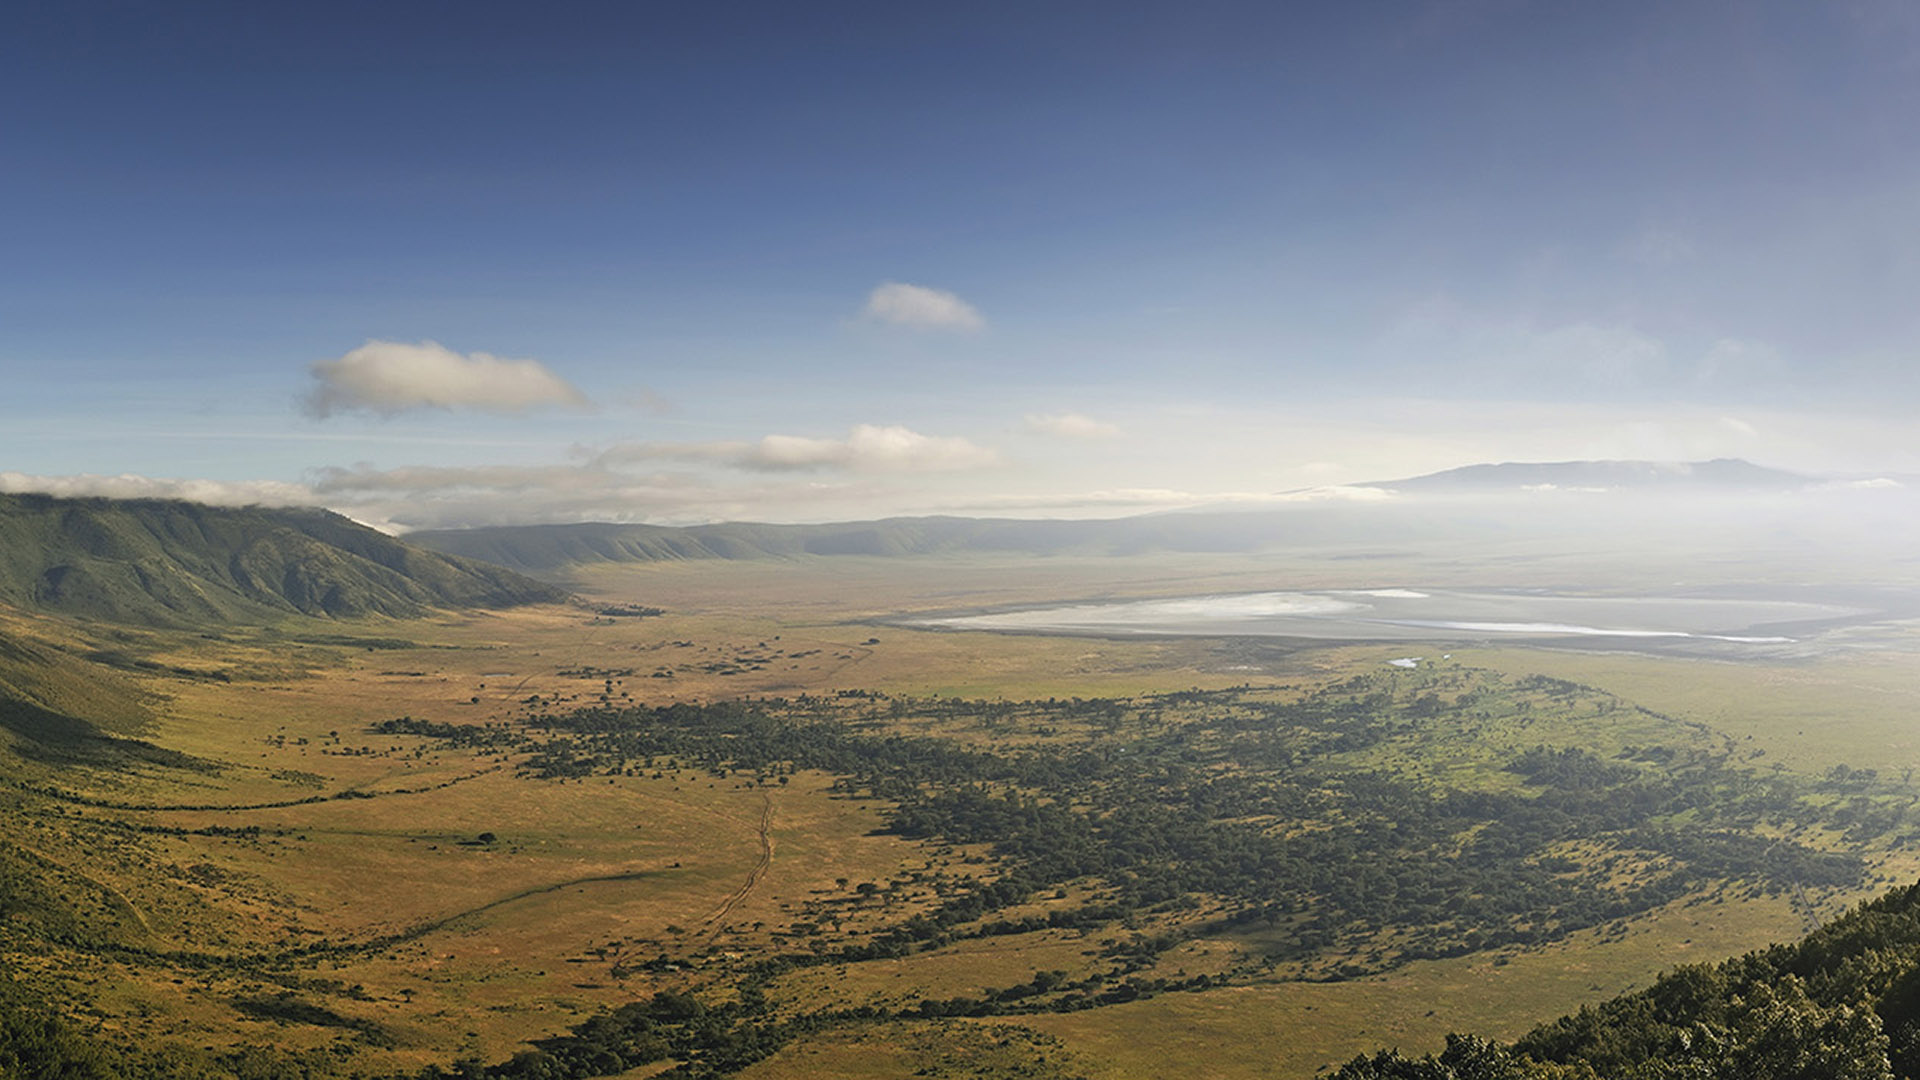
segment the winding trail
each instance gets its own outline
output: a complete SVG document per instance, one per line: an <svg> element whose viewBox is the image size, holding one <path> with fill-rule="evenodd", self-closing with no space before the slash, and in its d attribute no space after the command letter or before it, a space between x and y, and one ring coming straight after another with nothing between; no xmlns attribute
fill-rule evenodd
<svg viewBox="0 0 1920 1080"><path fill-rule="evenodd" d="M202 967L211 962L223 965L270 965L318 955L335 958L378 953L430 935L460 922L524 900L578 886L635 881L657 876L658 870L642 870L581 877L525 889L473 907L418 923L401 930L354 942L318 942L289 949L248 953L217 954L182 950L167 950L109 946L92 950L99 954L139 957L144 959Z"/></svg>
<svg viewBox="0 0 1920 1080"><path fill-rule="evenodd" d="M402 773L394 773L331 793L307 796L296 799L246 804L137 804L80 795L53 788L21 783L6 785L16 789L65 803L109 810L136 812L242 812L315 805L335 801L427 794L501 771L508 766L502 764L423 787L367 791L364 787Z"/></svg>
<svg viewBox="0 0 1920 1080"><path fill-rule="evenodd" d="M724 920L742 902L747 898L769 869L774 850L771 834L772 806L770 796L762 792L763 807L757 828L760 850L759 859L740 887L733 891L720 906L703 921L702 925L714 927L710 940L717 938L725 929Z"/></svg>
<svg viewBox="0 0 1920 1080"><path fill-rule="evenodd" d="M593 884L632 882L656 876L658 872L653 869L582 877L526 889L465 910L415 925L407 930L356 947L364 950L399 943L433 933L461 921L516 902L578 886Z"/></svg>
<svg viewBox="0 0 1920 1080"><path fill-rule="evenodd" d="M1822 923L1817 909L1809 897L1803 884L1797 881L1794 884L1796 907L1805 921L1808 934L1818 929Z"/></svg>
<svg viewBox="0 0 1920 1080"><path fill-rule="evenodd" d="M100 890L129 914L149 940L157 942L163 939L153 928L142 909L120 889L111 883L52 857L33 847L15 840L7 840L8 845L48 865L70 874Z"/></svg>

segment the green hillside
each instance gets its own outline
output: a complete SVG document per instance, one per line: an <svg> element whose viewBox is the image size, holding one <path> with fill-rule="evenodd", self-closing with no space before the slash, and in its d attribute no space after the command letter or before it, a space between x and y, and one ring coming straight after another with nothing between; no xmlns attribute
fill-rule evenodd
<svg viewBox="0 0 1920 1080"><path fill-rule="evenodd" d="M0 604L83 617L161 626L256 620L295 614L330 617L413 616L433 608L506 606L563 599L563 592L510 571L418 548L324 510L215 507L174 500L67 499L35 495L0 495Z"/></svg>
<svg viewBox="0 0 1920 1080"><path fill-rule="evenodd" d="M111 670L0 626L0 743L29 758L59 762L81 761L113 765L132 757L148 756L151 746L123 737L141 731L151 716L146 698Z"/></svg>
<svg viewBox="0 0 1920 1080"><path fill-rule="evenodd" d="M1541 1026L1507 1047L1471 1036L1452 1036L1442 1054L1412 1060L1390 1050L1351 1062L1335 1074L1335 1080L1807 1080L1906 1080L1920 1075L1920 883L1898 889L1823 926L1799 942L1758 951L1719 964L1682 967L1665 974L1649 987Z"/></svg>

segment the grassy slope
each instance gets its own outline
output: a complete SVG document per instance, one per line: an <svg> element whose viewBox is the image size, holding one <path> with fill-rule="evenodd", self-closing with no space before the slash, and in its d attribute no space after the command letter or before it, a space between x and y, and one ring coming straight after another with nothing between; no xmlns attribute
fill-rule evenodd
<svg viewBox="0 0 1920 1080"><path fill-rule="evenodd" d="M146 697L120 679L26 628L20 620L0 616L0 702L77 718L119 733L134 733L144 724L149 714Z"/></svg>
<svg viewBox="0 0 1920 1080"><path fill-rule="evenodd" d="M422 550L328 512L308 509L220 508L172 500L61 499L43 496L0 495L0 603L110 621L177 626L249 622L292 614L340 617L364 615L413 616L435 607L500 606L562 599L559 591L500 568Z"/></svg>
<svg viewBox="0 0 1920 1080"><path fill-rule="evenodd" d="M154 748L132 737L145 733L153 720L153 699L118 672L86 658L87 644L57 629L0 611L0 744L27 758L45 762L89 762L104 764L129 761L129 755L151 757Z"/></svg>

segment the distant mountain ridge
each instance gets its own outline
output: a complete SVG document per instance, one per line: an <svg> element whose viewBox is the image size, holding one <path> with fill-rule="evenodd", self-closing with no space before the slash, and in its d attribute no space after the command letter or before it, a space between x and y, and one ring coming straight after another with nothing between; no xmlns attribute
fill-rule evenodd
<svg viewBox="0 0 1920 1080"><path fill-rule="evenodd" d="M1505 490L1551 487L1573 489L1638 489L1679 487L1749 491L1801 489L1819 483L1812 477L1762 466L1740 459L1723 458L1696 462L1662 462L1639 460L1584 460L1538 463L1517 462L1477 464L1394 481L1376 481L1353 486L1417 492L1452 492Z"/></svg>
<svg viewBox="0 0 1920 1080"><path fill-rule="evenodd" d="M1096 543L1109 522L924 517L824 524L783 524L731 522L685 527L607 523L483 527L410 533L408 540L431 549L538 574L585 563L775 558L815 555L907 556L973 551L1052 552Z"/></svg>
<svg viewBox="0 0 1920 1080"><path fill-rule="evenodd" d="M422 549L325 510L300 508L216 507L175 500L70 499L43 495L0 495L0 602L24 609L155 625L196 625L210 620L251 621L294 614L331 617L370 615L411 617L435 608L500 607L565 599L565 591L502 568Z"/></svg>
<svg viewBox="0 0 1920 1080"><path fill-rule="evenodd" d="M1280 542L1307 544L1352 542L1359 514L1374 540L1394 541L1399 527L1370 508L1316 507L1310 515L1297 508L1266 513L1233 510L1162 513L1115 519L1045 519L914 517L825 524L777 524L734 522L682 527L602 523L489 527L411 532L406 539L430 549L510 567L532 575L558 574L570 567L597 563L833 556L929 556L980 553L1122 556L1159 551L1177 553L1236 553L1262 550Z"/></svg>
<svg viewBox="0 0 1920 1080"><path fill-rule="evenodd" d="M1816 480L1732 458L1701 462L1589 461L1474 465L1405 479L1346 486L1378 492L1377 501L1314 497L1316 493L1293 493L1265 506L1214 507L1110 519L1059 520L934 516L820 524L721 523L683 527L608 523L479 527L411 532L407 541L438 551L509 567L531 575L563 576L571 568L590 564L851 555L887 557L975 553L1126 555L1157 551L1173 553L1244 553L1284 545L1395 544L1450 535L1469 535L1487 516L1397 513L1394 495L1495 496L1548 488L1749 493L1814 487Z"/></svg>

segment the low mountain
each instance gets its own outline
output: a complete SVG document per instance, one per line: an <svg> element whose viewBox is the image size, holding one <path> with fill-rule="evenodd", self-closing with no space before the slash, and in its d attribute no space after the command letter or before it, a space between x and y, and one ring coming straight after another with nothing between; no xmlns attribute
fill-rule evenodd
<svg viewBox="0 0 1920 1080"><path fill-rule="evenodd" d="M1696 462L1666 462L1631 460L1611 460L1477 464L1399 480L1371 482L1355 486L1425 493L1495 493L1544 488L1579 490L1659 490L1684 489L1741 492L1799 490L1818 483L1814 478L1757 465L1740 459L1723 458Z"/></svg>
<svg viewBox="0 0 1920 1080"><path fill-rule="evenodd" d="M293 614L330 617L373 615L411 617L436 608L499 607L564 599L565 592L498 567L422 549L327 511L307 508L216 507L175 500L70 499L39 495L0 495L0 603L68 615L153 625L198 625L210 621L256 621Z"/></svg>
<svg viewBox="0 0 1920 1080"><path fill-rule="evenodd" d="M498 564L537 576L558 576L585 564L847 555L890 557L975 553L1126 555L1146 553L1241 553L1320 546L1428 544L1493 536L1603 536L1626 519L1618 506L1556 504L1543 515L1539 498L1601 491L1652 498L1723 493L1731 498L1819 488L1811 478L1730 458L1702 462L1590 461L1475 465L1407 479L1276 496L1274 501L1094 520L910 517L858 522L792 525L733 522L684 527L608 523L483 527L412 532L407 541L435 550Z"/></svg>
<svg viewBox="0 0 1920 1080"><path fill-rule="evenodd" d="M1344 542L1357 535L1391 537L1394 527L1364 509L1316 508L1310 513L1298 506L1267 512L1200 512L1092 520L919 517L843 523L790 525L736 522L684 527L600 523L490 527L412 532L407 541L438 551L499 564L535 576L564 574L569 568L588 564L718 559L756 559L851 555L881 557L1003 553L1034 555L1132 555L1150 552L1207 553L1260 551L1281 544ZM1366 516L1364 523L1352 520L1354 512Z"/></svg>
<svg viewBox="0 0 1920 1080"><path fill-rule="evenodd" d="M426 548L538 574L576 565L603 562L649 562L712 559L754 559L817 555L903 556L974 550L1050 550L1075 543L1092 523L929 517L828 524L780 524L730 522L688 527L603 523L489 527L414 532L407 539Z"/></svg>

